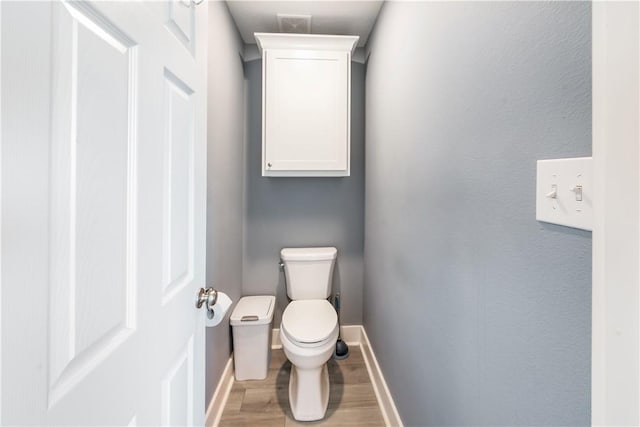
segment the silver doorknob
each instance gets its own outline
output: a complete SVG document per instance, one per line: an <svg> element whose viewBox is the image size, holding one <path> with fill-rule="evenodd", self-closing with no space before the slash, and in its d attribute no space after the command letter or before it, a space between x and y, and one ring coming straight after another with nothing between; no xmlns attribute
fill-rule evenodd
<svg viewBox="0 0 640 427"><path fill-rule="evenodd" d="M200 288L196 296L195 301L195 305L197 309L201 308L204 304L207 310L207 315L212 319L214 311L213 308L217 300L217 291L210 287L206 288Z"/></svg>

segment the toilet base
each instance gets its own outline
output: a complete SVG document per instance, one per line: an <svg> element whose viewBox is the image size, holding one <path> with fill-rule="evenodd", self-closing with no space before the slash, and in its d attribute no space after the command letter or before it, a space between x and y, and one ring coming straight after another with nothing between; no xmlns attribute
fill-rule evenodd
<svg viewBox="0 0 640 427"><path fill-rule="evenodd" d="M302 369L298 368L293 364L289 382L289 397L291 410L294 418L299 421L315 421L324 418L328 406L330 386L327 364L325 363L320 367L309 369Z"/></svg>

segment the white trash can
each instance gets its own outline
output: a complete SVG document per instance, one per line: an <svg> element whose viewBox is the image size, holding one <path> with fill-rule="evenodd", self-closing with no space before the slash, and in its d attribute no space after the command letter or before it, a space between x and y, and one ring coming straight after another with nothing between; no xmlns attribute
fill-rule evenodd
<svg viewBox="0 0 640 427"><path fill-rule="evenodd" d="M272 324L275 302L275 296L248 296L241 298L232 313L230 319L233 336L233 348L235 372L235 377L237 381L248 380L261 380L267 377L270 359Z"/></svg>

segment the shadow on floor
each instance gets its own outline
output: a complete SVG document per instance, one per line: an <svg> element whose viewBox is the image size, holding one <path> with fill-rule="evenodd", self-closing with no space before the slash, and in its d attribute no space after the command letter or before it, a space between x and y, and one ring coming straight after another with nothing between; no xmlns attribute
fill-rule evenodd
<svg viewBox="0 0 640 427"><path fill-rule="evenodd" d="M340 406L344 393L344 378L340 367L336 361L332 359L327 363L330 383L330 391L329 402L325 418L330 418ZM291 362L287 360L282 365L278 371L276 379L276 384L278 403L288 418L294 420L289 404L289 381L291 370ZM306 422L305 424L313 425L315 422Z"/></svg>

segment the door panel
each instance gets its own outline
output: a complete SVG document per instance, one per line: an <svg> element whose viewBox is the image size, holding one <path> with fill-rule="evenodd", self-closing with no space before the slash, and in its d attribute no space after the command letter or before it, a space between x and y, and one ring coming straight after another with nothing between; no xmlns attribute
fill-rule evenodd
<svg viewBox="0 0 640 427"><path fill-rule="evenodd" d="M189 426L193 424L193 378L194 374L193 369L193 337L190 337L187 343L177 359L171 365L163 380L162 401L163 414L162 425L166 426L173 425Z"/></svg>
<svg viewBox="0 0 640 427"><path fill-rule="evenodd" d="M49 356L50 378L49 406L53 405L123 342L135 328L135 278L133 272L136 243L134 234L136 178L134 158L135 150L135 81L135 43L93 9L80 3L59 5L54 10L54 20L57 24L53 45L52 77L55 83L52 103L51 220L49 232L50 254Z"/></svg>
<svg viewBox="0 0 640 427"><path fill-rule="evenodd" d="M194 185L193 165L194 119L193 91L189 86L168 70L164 70L165 83L165 140L164 197L165 201L163 214L165 226L164 235L164 288L163 303L165 303L185 286L193 280L193 253L194 223L193 219Z"/></svg>
<svg viewBox="0 0 640 427"><path fill-rule="evenodd" d="M271 164L269 171L280 171L312 170L321 171L340 171L348 169L348 149L345 143L349 131L348 118L348 103L344 101L349 89L348 72L348 54L344 52L304 51L296 51L281 49L270 49L265 52L266 69L265 76L265 137L266 157Z"/></svg>
<svg viewBox="0 0 640 427"><path fill-rule="evenodd" d="M195 46L194 47L195 25L195 9L190 7L191 3L190 0L169 0L167 10L167 27L189 52L193 54Z"/></svg>

